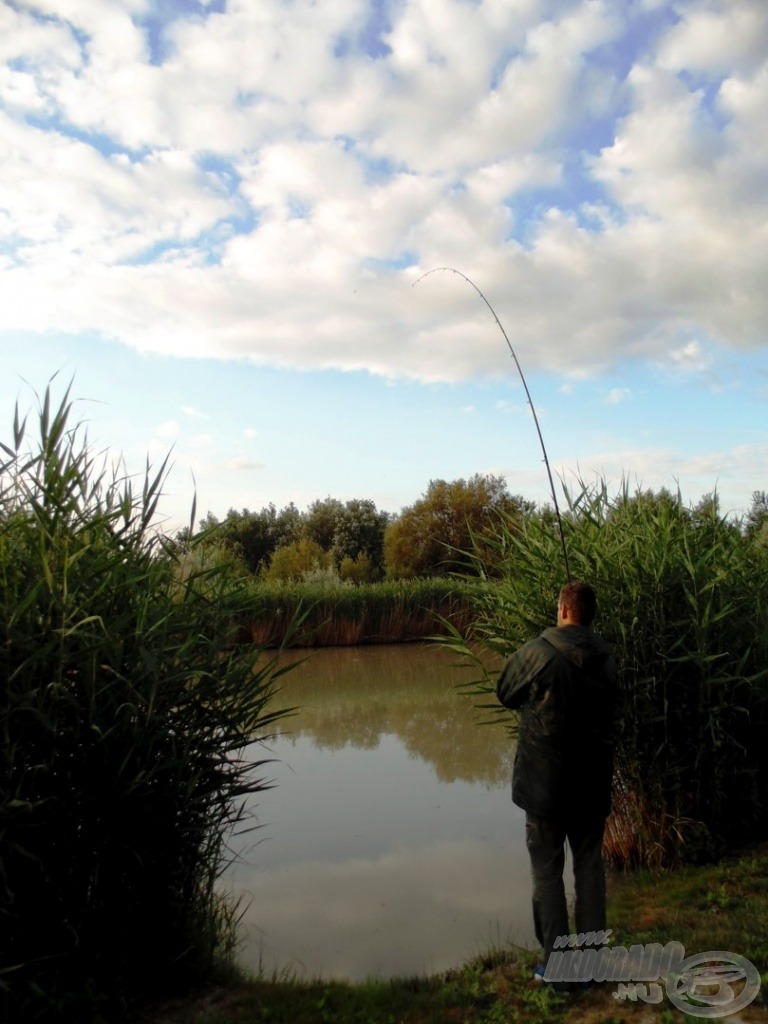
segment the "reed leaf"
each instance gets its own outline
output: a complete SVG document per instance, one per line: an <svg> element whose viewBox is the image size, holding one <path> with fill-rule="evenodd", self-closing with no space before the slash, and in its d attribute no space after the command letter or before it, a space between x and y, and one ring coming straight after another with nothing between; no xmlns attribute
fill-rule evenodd
<svg viewBox="0 0 768 1024"><path fill-rule="evenodd" d="M245 797L269 787L266 758L255 765L242 759L244 747L273 733L280 716L269 707L278 674L274 663L257 664L259 649L237 642L250 595L225 565L201 571L184 566L177 549L151 527L167 474L167 459L156 472L149 467L139 485L98 463L78 425L71 426L69 388L57 404L48 388L40 405L37 447L22 452L24 419L14 414L12 453L0 472L0 574L3 608L0 666L4 682L0 698L0 982L3 1021L87 1021L128 1012L134 1001L163 995L209 976L221 954L231 950L235 939L226 931L237 915L225 908L214 886L226 857L226 835L243 820Z"/></svg>
<svg viewBox="0 0 768 1024"><path fill-rule="evenodd" d="M739 526L720 517L712 500L702 512L684 508L679 494L631 492L625 482L612 498L604 481L566 489L567 509L564 517L572 575L590 580L598 590L599 612L595 626L612 644L621 670L613 817L609 823L607 847L614 864L668 863L714 855L726 844L768 836L768 758L762 738L768 725L768 691L765 686L768 640L764 625L768 596L768 557L741 533ZM474 623L465 633L465 650L481 648L502 657L553 622L562 576L558 537L547 514L537 513L502 525L498 537L486 542L477 557L494 581L474 600ZM496 672L487 668L475 688L482 699L495 692ZM444 639L455 653L462 649L454 633ZM499 719L512 723L515 717L504 711Z"/></svg>

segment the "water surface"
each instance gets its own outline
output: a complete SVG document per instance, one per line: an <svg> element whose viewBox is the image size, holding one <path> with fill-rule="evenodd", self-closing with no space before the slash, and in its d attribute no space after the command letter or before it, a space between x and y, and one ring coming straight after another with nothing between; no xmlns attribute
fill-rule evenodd
<svg viewBox="0 0 768 1024"><path fill-rule="evenodd" d="M243 921L242 964L255 970L288 970L302 977L364 978L431 973L460 964L491 945L533 944L528 860L524 844L524 815L510 800L511 743L502 727L480 725L475 699L460 695L456 688L467 675L454 667L452 655L431 646L391 646L318 650L284 677L281 701L302 710L283 724L284 734L269 745L276 763L266 769L276 788L255 798L259 830L232 840L241 862L227 873L231 886L251 899ZM256 746L252 756L262 758L266 751Z"/></svg>

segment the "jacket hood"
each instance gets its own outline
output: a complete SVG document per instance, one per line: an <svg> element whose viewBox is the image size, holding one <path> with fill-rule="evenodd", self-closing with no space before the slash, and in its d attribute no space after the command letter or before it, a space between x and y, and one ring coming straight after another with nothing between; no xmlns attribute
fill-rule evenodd
<svg viewBox="0 0 768 1024"><path fill-rule="evenodd" d="M545 630L541 635L544 639L557 649L559 653L575 665L581 668L586 668L602 664L611 657L610 647L605 640L588 628L580 626L565 626L561 627L551 627Z"/></svg>

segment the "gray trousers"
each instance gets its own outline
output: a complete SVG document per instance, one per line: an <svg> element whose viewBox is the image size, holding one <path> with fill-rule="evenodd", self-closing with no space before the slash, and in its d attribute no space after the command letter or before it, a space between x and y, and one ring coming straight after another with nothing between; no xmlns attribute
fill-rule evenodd
<svg viewBox="0 0 768 1024"><path fill-rule="evenodd" d="M576 817L561 819L545 818L526 813L526 843L531 862L533 886L533 917L536 937L543 948L545 966L557 937L570 933L563 875L565 860L566 839L572 851L575 888L575 932L603 931L606 927L606 899L605 876L602 854L602 845L605 822L605 817L587 819Z"/></svg>

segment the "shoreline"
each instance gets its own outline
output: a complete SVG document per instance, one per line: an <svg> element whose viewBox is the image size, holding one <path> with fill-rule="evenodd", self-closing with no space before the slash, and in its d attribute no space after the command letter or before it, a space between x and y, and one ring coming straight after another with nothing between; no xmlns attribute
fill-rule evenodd
<svg viewBox="0 0 768 1024"><path fill-rule="evenodd" d="M328 979L300 980L286 976L247 979L234 972L206 990L143 1010L137 1017L137 1024L255 1024L259 1022L302 1024L389 1024L402 1021L408 1024L436 1024L454 1020L466 1024L500 1024L507 1021L534 1021L538 1024L617 1024L628 1021L669 1023L680 1019L694 1023L701 1018L675 1008L660 984L658 992L608 981L578 994L562 996L530 979L538 957L536 952L510 947L492 950L440 975L378 979L357 983ZM768 1024L768 842L726 855L717 864L609 874L609 921L613 946L681 942L688 957L711 951L729 951L752 962L762 977L762 986L753 1001L735 1014L719 1014L730 1024Z"/></svg>

